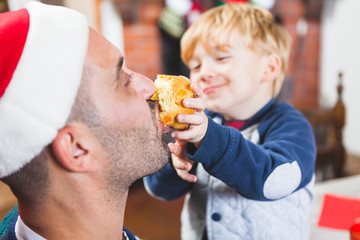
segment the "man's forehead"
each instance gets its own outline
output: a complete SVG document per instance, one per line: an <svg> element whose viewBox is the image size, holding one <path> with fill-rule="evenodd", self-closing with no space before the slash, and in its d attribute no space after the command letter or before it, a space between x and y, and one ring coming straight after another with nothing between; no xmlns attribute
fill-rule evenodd
<svg viewBox="0 0 360 240"><path fill-rule="evenodd" d="M91 28L90 27L89 36L89 41L88 46L87 57L91 59L91 61L96 63L100 65L101 66L109 64L112 64L116 66L119 61L119 59L123 57L119 49L116 47L111 43L103 36L95 30Z"/></svg>

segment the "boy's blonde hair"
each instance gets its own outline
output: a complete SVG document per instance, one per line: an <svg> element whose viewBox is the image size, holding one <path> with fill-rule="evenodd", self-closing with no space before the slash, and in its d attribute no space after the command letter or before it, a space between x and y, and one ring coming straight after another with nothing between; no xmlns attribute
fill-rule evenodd
<svg viewBox="0 0 360 240"><path fill-rule="evenodd" d="M282 25L278 23L272 14L267 10L247 4L240 3L229 4L215 7L205 12L190 26L181 39L181 57L186 65L192 56L197 43L201 43L210 53L210 43L214 44L220 51L226 51L227 47L231 47L228 42L228 33L234 30L238 31L242 37L242 43L251 50L258 54L262 54L266 55L274 53L280 57L281 61L281 71L279 75L274 81L273 96L277 96L280 92L288 62L291 40L290 34Z"/></svg>

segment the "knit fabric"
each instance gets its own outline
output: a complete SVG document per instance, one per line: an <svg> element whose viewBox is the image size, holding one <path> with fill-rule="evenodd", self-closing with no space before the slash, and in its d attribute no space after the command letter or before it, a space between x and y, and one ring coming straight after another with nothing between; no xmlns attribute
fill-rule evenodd
<svg viewBox="0 0 360 240"><path fill-rule="evenodd" d="M224 126L226 122L222 116L211 112L207 112L209 123L207 132L198 150L193 144L187 144L187 156L195 162L191 172L196 175L199 180L195 183L187 182L178 177L171 163L158 172L144 179L146 188L152 195L164 200L173 200L187 193L181 218L182 226L182 239L200 239L206 229L208 240L223 239L265 240L272 239L282 240L293 239L304 240L309 238L308 214L313 198L314 170L316 153L316 146L311 126L302 114L290 105L273 99L242 126L239 130L232 127Z"/></svg>
<svg viewBox="0 0 360 240"><path fill-rule="evenodd" d="M178 15L175 11L170 8L166 6L165 7L160 16L159 21L159 27L161 28L173 37L178 39L181 38L181 37L185 30L184 20L184 16Z"/></svg>

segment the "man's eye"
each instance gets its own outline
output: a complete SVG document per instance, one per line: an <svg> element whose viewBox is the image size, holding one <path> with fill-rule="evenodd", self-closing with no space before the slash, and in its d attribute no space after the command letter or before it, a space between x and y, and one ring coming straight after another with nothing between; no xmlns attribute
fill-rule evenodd
<svg viewBox="0 0 360 240"><path fill-rule="evenodd" d="M133 78L133 73L127 74L126 72L126 78L127 76L126 82L124 86L127 87L130 85L131 85Z"/></svg>

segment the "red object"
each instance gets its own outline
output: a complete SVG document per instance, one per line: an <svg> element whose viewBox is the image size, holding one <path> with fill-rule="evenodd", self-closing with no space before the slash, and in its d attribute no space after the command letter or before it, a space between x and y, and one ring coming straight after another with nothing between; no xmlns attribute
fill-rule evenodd
<svg viewBox="0 0 360 240"><path fill-rule="evenodd" d="M350 231L350 240L360 240L360 222L358 223L357 223L351 226Z"/></svg>
<svg viewBox="0 0 360 240"><path fill-rule="evenodd" d="M318 226L323 227L336 229L349 231L351 227L360 217L360 199L338 196L329 194L325 194L324 197L322 210L319 219Z"/></svg>
<svg viewBox="0 0 360 240"><path fill-rule="evenodd" d="M192 2L192 6L190 10L185 16L186 24L186 28L188 28L200 15L203 11L203 7L199 1L193 0Z"/></svg>
<svg viewBox="0 0 360 240"><path fill-rule="evenodd" d="M245 123L245 121L230 121L229 123L228 121L226 125L229 126L233 127L237 129L240 129Z"/></svg>
<svg viewBox="0 0 360 240"><path fill-rule="evenodd" d="M0 51L1 55L0 60L0 66L2 66L0 69L0 97L2 97L5 91L11 80L20 58L25 44L29 28L29 14L26 9L22 9L17 11L11 12L7 12L0 15Z"/></svg>
<svg viewBox="0 0 360 240"><path fill-rule="evenodd" d="M238 3L245 3L249 1L247 0L223 0L223 2Z"/></svg>

